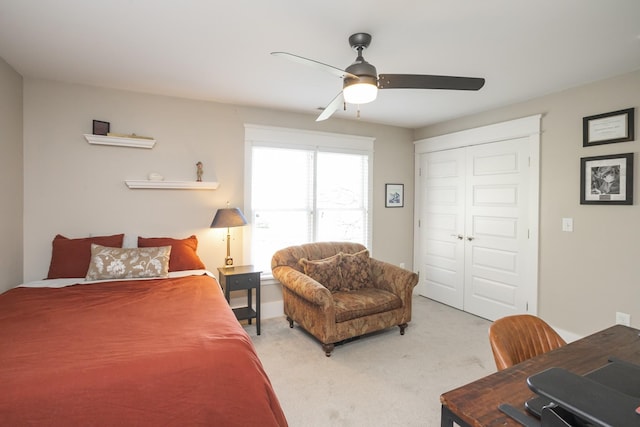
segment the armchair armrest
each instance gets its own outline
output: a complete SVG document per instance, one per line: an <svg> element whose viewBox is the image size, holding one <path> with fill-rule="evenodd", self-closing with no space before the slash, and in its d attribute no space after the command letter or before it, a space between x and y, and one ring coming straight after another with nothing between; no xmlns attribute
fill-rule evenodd
<svg viewBox="0 0 640 427"><path fill-rule="evenodd" d="M411 295L413 288L418 284L418 274L386 262L372 258L370 258L370 262L373 281L373 285L378 288L386 290L400 296L404 300L406 294Z"/></svg>
<svg viewBox="0 0 640 427"><path fill-rule="evenodd" d="M280 283L290 291L307 301L313 304L324 307L333 307L333 299L329 290L317 281L289 266L277 266L272 269L273 275Z"/></svg>

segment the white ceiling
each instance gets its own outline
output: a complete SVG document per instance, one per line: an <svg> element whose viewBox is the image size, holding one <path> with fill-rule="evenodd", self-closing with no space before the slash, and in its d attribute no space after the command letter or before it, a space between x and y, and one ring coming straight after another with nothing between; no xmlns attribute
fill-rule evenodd
<svg viewBox="0 0 640 427"><path fill-rule="evenodd" d="M24 76L107 87L141 92L308 113L312 121L341 89L342 81L334 75L269 55L273 51L286 51L345 69L356 58L346 39L354 32L369 32L374 40L363 56L382 73L433 74L484 77L487 85L478 92L396 89L380 91L377 101L361 106L361 120L415 128L540 96L575 86L640 69L640 0L325 0L318 2L295 0L0 0L0 56ZM336 113L334 117L357 119L354 106Z"/></svg>

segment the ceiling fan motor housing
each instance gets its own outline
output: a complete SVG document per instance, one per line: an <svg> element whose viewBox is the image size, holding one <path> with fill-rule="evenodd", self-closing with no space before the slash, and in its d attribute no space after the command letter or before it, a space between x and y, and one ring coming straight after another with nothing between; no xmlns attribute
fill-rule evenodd
<svg viewBox="0 0 640 427"><path fill-rule="evenodd" d="M343 93L345 102L353 104L364 104L372 101L376 99L378 87L377 71L375 67L367 62L359 55L355 62L344 70L351 74L345 75L343 82ZM354 75L358 77L351 77Z"/></svg>
<svg viewBox="0 0 640 427"><path fill-rule="evenodd" d="M344 70L351 74L358 76L358 78L348 77L350 76L345 76L343 84L343 88L347 87L353 84L359 83L363 83L372 84L377 86L377 72L376 67L363 60L360 62L355 62Z"/></svg>

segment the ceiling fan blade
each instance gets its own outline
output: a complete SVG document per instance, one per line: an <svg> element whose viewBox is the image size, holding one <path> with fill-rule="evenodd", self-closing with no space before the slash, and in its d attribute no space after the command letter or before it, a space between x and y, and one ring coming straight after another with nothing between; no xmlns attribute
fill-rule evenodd
<svg viewBox="0 0 640 427"><path fill-rule="evenodd" d="M327 119L342 105L344 105L344 100L342 91L329 103L329 104L318 117L315 121L322 121Z"/></svg>
<svg viewBox="0 0 640 427"><path fill-rule="evenodd" d="M285 52L271 52L271 55L285 58L295 62L331 73L341 78L348 77L355 78L359 77L336 67L313 60L289 53Z"/></svg>
<svg viewBox="0 0 640 427"><path fill-rule="evenodd" d="M436 89L459 90L478 90L484 86L485 82L484 78L461 77L451 76L427 75L397 74L379 74L378 87L382 89L409 88L416 89Z"/></svg>

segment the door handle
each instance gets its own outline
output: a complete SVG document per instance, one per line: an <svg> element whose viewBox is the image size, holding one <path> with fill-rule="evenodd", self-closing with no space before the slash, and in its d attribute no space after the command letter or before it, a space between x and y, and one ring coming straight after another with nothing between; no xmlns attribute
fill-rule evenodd
<svg viewBox="0 0 640 427"><path fill-rule="evenodd" d="M467 239L468 241L472 241L476 238L472 236L468 236Z"/></svg>
<svg viewBox="0 0 640 427"><path fill-rule="evenodd" d="M459 234L451 234L451 237L454 237L458 239L458 240L462 240L464 238L463 235Z"/></svg>

